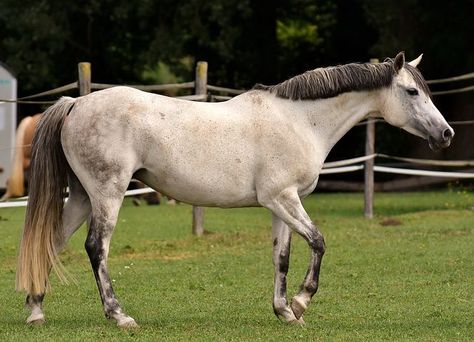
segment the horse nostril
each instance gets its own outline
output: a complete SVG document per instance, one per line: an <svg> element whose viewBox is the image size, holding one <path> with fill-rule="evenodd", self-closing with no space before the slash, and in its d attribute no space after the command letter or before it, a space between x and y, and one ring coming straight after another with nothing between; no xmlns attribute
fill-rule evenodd
<svg viewBox="0 0 474 342"><path fill-rule="evenodd" d="M453 137L453 133L451 129L448 128L444 130L442 135L445 140L449 139Z"/></svg>

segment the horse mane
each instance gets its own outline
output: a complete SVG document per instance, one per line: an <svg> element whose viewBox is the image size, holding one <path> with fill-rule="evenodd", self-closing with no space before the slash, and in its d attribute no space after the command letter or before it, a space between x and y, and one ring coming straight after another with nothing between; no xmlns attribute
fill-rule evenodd
<svg viewBox="0 0 474 342"><path fill-rule="evenodd" d="M379 64L373 64L369 63L361 64L355 63L311 70L280 83L276 85L270 85L256 84L252 89L268 91L275 94L279 97L294 100L312 100L329 98L334 97L346 92L373 90L391 85L395 72L392 59L389 59L384 62ZM417 68L405 63L404 67L411 75L417 84L426 94L430 96L430 90L423 77Z"/></svg>

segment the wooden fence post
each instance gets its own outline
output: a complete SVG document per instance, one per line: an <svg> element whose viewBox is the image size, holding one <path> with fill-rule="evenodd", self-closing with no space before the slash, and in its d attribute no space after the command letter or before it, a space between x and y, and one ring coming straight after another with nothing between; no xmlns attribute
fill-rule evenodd
<svg viewBox="0 0 474 342"><path fill-rule="evenodd" d="M366 218L371 219L373 218L373 210L374 188L374 159L370 159L365 162L364 173L365 182L364 191L364 214ZM375 153L375 121L369 118L366 127L366 134L365 155L371 155ZM371 59L369 63L377 63L380 61L377 59Z"/></svg>
<svg viewBox="0 0 474 342"><path fill-rule="evenodd" d="M80 96L86 95L90 93L91 91L91 64L87 62L80 62L82 63L78 63L78 69L79 81L78 79L79 92Z"/></svg>
<svg viewBox="0 0 474 342"><path fill-rule="evenodd" d="M208 66L207 62L199 61L197 64L195 74L195 95L203 95L207 94L207 74ZM193 214L192 233L197 236L202 236L204 232L204 207L193 206Z"/></svg>
<svg viewBox="0 0 474 342"><path fill-rule="evenodd" d="M365 180L364 195L364 213L365 217L370 219L373 218L373 208L374 186L374 159L370 159L365 162L364 171ZM375 124L373 119L369 119L367 123L366 130L366 135L365 154L370 155L374 153L375 131Z"/></svg>

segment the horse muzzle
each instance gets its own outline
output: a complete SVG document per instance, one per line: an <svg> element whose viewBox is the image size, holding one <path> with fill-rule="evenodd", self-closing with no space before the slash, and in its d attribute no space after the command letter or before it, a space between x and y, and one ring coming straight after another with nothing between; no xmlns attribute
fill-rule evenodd
<svg viewBox="0 0 474 342"><path fill-rule="evenodd" d="M430 148L434 151L436 151L442 148L446 148L450 146L452 139L454 136L454 131L451 127L447 127L449 128L444 129L441 134L437 137L435 137L431 135L428 137L428 141Z"/></svg>

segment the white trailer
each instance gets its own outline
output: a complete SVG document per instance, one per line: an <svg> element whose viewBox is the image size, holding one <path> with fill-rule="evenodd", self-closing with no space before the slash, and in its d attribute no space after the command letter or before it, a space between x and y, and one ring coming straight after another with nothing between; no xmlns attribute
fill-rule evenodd
<svg viewBox="0 0 474 342"><path fill-rule="evenodd" d="M14 151L17 113L16 114L17 106L15 102L2 102L1 100L11 100L15 101L17 98L17 81L12 72L8 70L6 66L0 62L0 190L1 189L5 188L7 179L11 172L12 164L12 159Z"/></svg>

